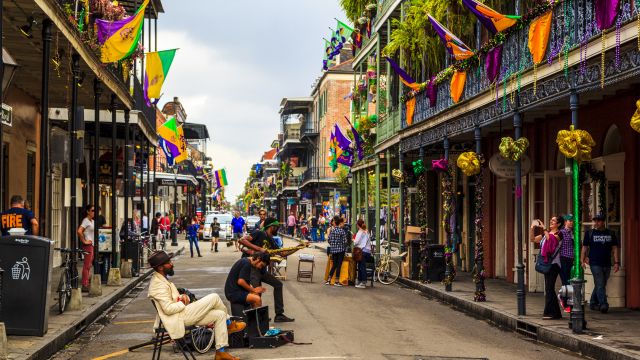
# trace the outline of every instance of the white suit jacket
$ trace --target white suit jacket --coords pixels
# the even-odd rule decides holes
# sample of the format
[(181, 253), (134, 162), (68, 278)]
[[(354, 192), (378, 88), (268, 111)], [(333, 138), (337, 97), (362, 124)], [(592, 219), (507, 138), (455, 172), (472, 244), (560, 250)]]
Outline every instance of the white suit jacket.
[(175, 285), (169, 281), (162, 275), (157, 272), (153, 273), (149, 286), (148, 297), (152, 299), (156, 306), (159, 318), (157, 316), (154, 326), (156, 329), (159, 325), (159, 319), (161, 319), (164, 327), (172, 339), (178, 339), (183, 337), (185, 333), (184, 316), (185, 304), (176, 300), (180, 295)]

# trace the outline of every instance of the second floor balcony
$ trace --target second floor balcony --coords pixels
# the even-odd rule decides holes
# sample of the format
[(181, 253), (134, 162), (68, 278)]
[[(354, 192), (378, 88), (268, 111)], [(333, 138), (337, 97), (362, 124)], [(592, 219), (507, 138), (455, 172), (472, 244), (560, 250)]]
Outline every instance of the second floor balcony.
[(309, 167), (304, 173), (302, 177), (302, 181), (301, 186), (311, 183), (318, 182), (333, 182), (336, 180), (336, 176), (333, 170), (329, 167)]
[(398, 108), (390, 111), (388, 115), (377, 124), (376, 129), (376, 145), (380, 145), (396, 134), (401, 128), (401, 110)]

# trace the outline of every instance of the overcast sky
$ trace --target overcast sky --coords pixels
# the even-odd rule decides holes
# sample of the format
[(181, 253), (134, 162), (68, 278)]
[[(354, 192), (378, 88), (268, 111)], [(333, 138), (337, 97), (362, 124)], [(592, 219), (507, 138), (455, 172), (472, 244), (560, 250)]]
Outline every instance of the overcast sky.
[(179, 48), (164, 86), (160, 106), (178, 96), (188, 115), (187, 121), (206, 124), (210, 133), (209, 154), (213, 159), (216, 168), (226, 168), (229, 185), (226, 190), (227, 198), (233, 201), (242, 190), (251, 165), (259, 160), (264, 151), (269, 149), (279, 130), (279, 103), (283, 97), (309, 96), (314, 81), (321, 73), (324, 38), (329, 36), (329, 27), (335, 28), (335, 18), (345, 20), (337, 0), (237, 0), (231, 1), (209, 0), (162, 0), (165, 11), (158, 20), (158, 50)]

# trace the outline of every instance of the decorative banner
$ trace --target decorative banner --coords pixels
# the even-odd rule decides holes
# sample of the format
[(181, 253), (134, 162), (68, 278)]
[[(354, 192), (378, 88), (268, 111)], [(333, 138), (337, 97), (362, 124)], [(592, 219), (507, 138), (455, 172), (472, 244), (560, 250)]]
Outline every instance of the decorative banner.
[(612, 27), (616, 16), (619, 3), (619, 0), (595, 0), (595, 13), (596, 21), (597, 25), (600, 30), (604, 30)]
[(98, 41), (101, 45), (101, 61), (104, 63), (112, 63), (123, 59), (129, 56), (134, 52), (138, 45), (140, 35), (144, 21), (145, 10), (150, 0), (145, 0), (138, 9), (134, 15), (121, 20), (113, 21), (108, 21), (100, 19), (96, 19), (97, 33)]
[(529, 143), (528, 139), (524, 137), (519, 138), (517, 141), (510, 137), (503, 137), (499, 146), (500, 155), (504, 158), (513, 161), (518, 161), (522, 156), (528, 147)]
[(342, 43), (346, 43), (347, 39), (350, 39), (354, 29), (350, 27), (342, 22), (340, 20), (336, 19), (337, 23), (336, 32), (336, 36), (338, 37), (338, 41)]
[(596, 144), (591, 135), (586, 130), (574, 129), (574, 125), (571, 125), (570, 130), (561, 130), (558, 132), (556, 141), (559, 147), (559, 149), (565, 157), (574, 159), (579, 162), (582, 162), (591, 160), (591, 155), (592, 147), (596, 145)]
[[(349, 123), (351, 130), (353, 136), (358, 158), (358, 160), (362, 160), (364, 158), (363, 141), (360, 135), (353, 125), (349, 122)], [(348, 122), (348, 117), (347, 120)]]
[(466, 71), (460, 71), (456, 70), (453, 75), (451, 80), (450, 93), (452, 99), (454, 103), (458, 103), (460, 99), (464, 90), (464, 86), (466, 81)]
[(445, 46), (448, 52), (453, 55), (456, 60), (461, 60), (466, 59), (470, 57), (474, 54), (472, 50), (458, 38), (434, 18), (430, 15), (427, 16), (437, 34), (441, 39)]
[(430, 102), (430, 107), (432, 107), (436, 105), (437, 99), (437, 90), (436, 77), (432, 76), (428, 83), (426, 90), (427, 96), (429, 98)]
[(465, 152), (459, 155), (457, 161), (457, 165), (463, 172), (467, 176), (471, 176), (475, 175), (479, 173), (481, 168), (481, 164), (479, 159), (475, 152), (469, 151), (471, 152)]
[(175, 158), (175, 163), (179, 163), (182, 161), (187, 160), (188, 154), (186, 140), (184, 136), (183, 126), (181, 125), (177, 127), (178, 143), (178, 147), (180, 151), (180, 155)]
[(436, 160), (432, 160), (432, 169), (435, 171), (447, 171), (448, 169), (448, 160), (443, 158), (442, 159)]
[(159, 99), (161, 95), (161, 89), (168, 73), (177, 49), (147, 53), (146, 56), (145, 71), (146, 75), (144, 81), (144, 96), (148, 105), (150, 105), (150, 99)]
[(486, 76), (489, 81), (489, 83), (493, 83), (498, 77), (501, 65), (503, 47), (502, 43), (487, 52), (485, 59), (485, 68)]
[(406, 101), (406, 120), (407, 126), (413, 125), (412, 124), (413, 118), (415, 110), (416, 102), (416, 98), (414, 97)]
[(552, 15), (552, 10), (549, 10), (548, 12), (534, 20), (530, 25), (528, 40), (528, 47), (533, 59), (534, 69), (534, 84), (533, 86), (534, 96), (536, 95), (537, 85), (537, 65), (543, 61), (546, 50), (551, 29)]
[(407, 73), (394, 61), (388, 57), (384, 57), (390, 65), (394, 71), (399, 77), (402, 83), (413, 90), (418, 91), (420, 88), (419, 84)]
[(413, 161), (412, 164), (413, 170), (415, 175), (419, 175), (423, 173), (425, 170), (423, 162), (423, 160), (419, 159), (420, 160)]
[(214, 176), (217, 184), (217, 188), (223, 187), (228, 185), (228, 183), (226, 175), (226, 170), (224, 169), (220, 169), (222, 170), (218, 170), (214, 171)]
[(638, 132), (640, 132), (640, 101), (639, 99), (636, 103), (637, 109), (631, 119), (630, 124), (633, 129)]
[(471, 10), (471, 11), (478, 19), (492, 34), (496, 34), (497, 32), (501, 32), (516, 24), (517, 20), (520, 19), (520, 16), (510, 15), (504, 15), (499, 13), (487, 6), (474, 0), (462, 0), (463, 4)]

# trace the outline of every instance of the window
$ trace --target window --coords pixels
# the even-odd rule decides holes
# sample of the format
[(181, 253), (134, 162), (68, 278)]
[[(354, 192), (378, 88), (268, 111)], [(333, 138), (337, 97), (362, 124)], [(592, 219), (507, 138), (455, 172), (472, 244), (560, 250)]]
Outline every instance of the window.
[(27, 169), (26, 180), (27, 184), (26, 195), (26, 200), (28, 200), (32, 207), (35, 207), (35, 175), (36, 171), (35, 166), (36, 166), (35, 157), (35, 153), (29, 150), (27, 153), (26, 171)]

